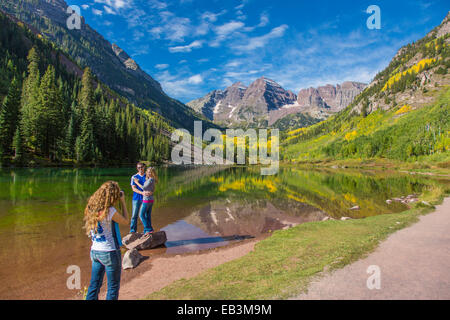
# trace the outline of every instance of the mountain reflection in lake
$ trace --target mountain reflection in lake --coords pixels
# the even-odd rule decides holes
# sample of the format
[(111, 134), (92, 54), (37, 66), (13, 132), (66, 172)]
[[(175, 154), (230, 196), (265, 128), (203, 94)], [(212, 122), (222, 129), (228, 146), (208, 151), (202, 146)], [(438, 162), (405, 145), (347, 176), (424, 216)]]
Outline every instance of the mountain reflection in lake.
[(241, 200), (233, 201), (227, 199), (218, 201), (212, 201), (181, 220), (164, 228), (168, 236), (167, 253), (178, 253), (208, 249), (228, 244), (229, 242), (257, 236), (281, 229), (286, 229), (305, 222), (320, 221), (327, 216), (325, 213), (307, 204), (291, 201), (281, 201), (277, 207), (267, 200)]
[[(304, 222), (319, 221), (328, 216), (338, 219), (343, 216), (357, 218), (397, 212), (407, 209), (406, 205), (396, 202), (387, 205), (386, 200), (415, 193), (420, 194), (423, 190), (448, 185), (446, 180), (388, 172), (375, 172), (327, 170), (303, 170), (293, 167), (282, 167), (276, 176), (261, 176), (259, 167), (211, 167), (175, 167), (158, 168), (159, 181), (155, 195), (155, 203), (152, 214), (153, 227), (157, 230), (165, 230), (168, 237), (167, 247), (142, 252), (146, 255), (176, 254), (219, 247), (251, 237), (257, 237), (275, 230), (288, 228)], [(83, 287), (88, 283), (90, 275), (89, 249), (91, 244), (83, 229), (83, 213), (88, 197), (106, 180), (116, 180), (126, 193), (127, 205), (131, 213), (131, 197), (130, 178), (135, 169), (131, 168), (87, 169), (4, 169), (0, 170), (0, 239), (2, 246), (0, 253), (0, 299), (19, 298), (61, 298), (75, 295), (66, 286), (68, 265), (81, 266)], [(122, 236), (128, 232), (128, 226), (121, 226)], [(348, 210), (358, 205), (361, 210)]]

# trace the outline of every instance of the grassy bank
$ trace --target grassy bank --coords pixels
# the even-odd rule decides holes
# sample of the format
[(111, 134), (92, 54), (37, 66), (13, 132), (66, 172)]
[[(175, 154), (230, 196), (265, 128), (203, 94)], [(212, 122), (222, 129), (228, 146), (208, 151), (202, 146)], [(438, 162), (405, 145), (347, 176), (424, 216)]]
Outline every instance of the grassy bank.
[[(380, 242), (396, 231), (406, 227), (418, 221), (419, 216), (431, 212), (433, 208), (419, 203), (413, 208), (402, 213), (382, 215), (357, 220), (316, 222), (303, 224), (288, 230), (278, 231), (268, 238), (258, 243), (254, 251), (244, 257), (207, 271), (189, 280), (182, 279), (161, 290), (146, 297), (148, 299), (285, 299), (303, 292), (313, 278), (325, 269), (331, 270), (340, 268), (363, 257), (375, 249)], [(441, 202), (444, 195), (448, 194), (450, 190), (434, 189), (423, 193), (420, 199), (436, 204)]]
[(360, 169), (383, 170), (387, 169), (398, 170), (402, 170), (412, 172), (424, 172), (442, 175), (450, 175), (450, 153), (447, 152), (443, 154), (437, 154), (433, 156), (423, 157), (420, 161), (408, 162), (396, 160), (379, 158), (377, 159), (356, 159), (334, 160), (326, 160), (292, 161), (293, 162), (286, 161), (282, 161), (283, 165), (293, 165), (300, 168), (331, 167)]

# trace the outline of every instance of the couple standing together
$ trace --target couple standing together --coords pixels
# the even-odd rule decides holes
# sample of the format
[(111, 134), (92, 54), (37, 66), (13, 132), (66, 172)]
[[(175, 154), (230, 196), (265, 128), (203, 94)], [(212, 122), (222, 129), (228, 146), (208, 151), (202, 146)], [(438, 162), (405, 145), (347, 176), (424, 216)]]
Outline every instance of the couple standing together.
[(130, 227), (130, 233), (135, 233), (137, 230), (137, 218), (140, 217), (144, 227), (144, 236), (150, 235), (153, 231), (151, 221), (151, 214), (154, 201), (153, 193), (155, 189), (155, 185), (158, 181), (156, 173), (153, 167), (150, 167), (145, 171), (145, 164), (138, 162), (137, 167), (138, 173), (131, 177), (131, 186), (133, 191), (132, 208), (132, 215)]

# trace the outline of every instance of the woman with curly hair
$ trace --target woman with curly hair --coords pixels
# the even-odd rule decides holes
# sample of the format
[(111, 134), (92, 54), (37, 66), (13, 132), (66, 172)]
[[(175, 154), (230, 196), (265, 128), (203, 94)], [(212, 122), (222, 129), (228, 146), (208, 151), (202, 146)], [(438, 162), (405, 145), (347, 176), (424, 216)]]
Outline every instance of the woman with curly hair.
[[(87, 234), (92, 240), (91, 253), (92, 269), (90, 285), (87, 293), (86, 300), (97, 300), (98, 296), (103, 280), (105, 272), (107, 276), (107, 300), (117, 300), (119, 294), (121, 271), (120, 235), (116, 226), (117, 223), (128, 225), (128, 212), (126, 206), (124, 193), (120, 189), (118, 183), (113, 181), (108, 181), (101, 186), (89, 199), (84, 214), (85, 227)], [(119, 201), (123, 210), (123, 215), (118, 212), (116, 208)]]

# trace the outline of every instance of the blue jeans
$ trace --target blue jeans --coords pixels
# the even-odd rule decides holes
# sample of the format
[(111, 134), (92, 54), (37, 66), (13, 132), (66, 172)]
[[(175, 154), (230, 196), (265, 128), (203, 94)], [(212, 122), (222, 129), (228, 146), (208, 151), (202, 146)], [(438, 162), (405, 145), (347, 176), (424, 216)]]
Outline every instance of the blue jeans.
[(140, 218), (144, 226), (144, 233), (148, 232), (152, 232), (153, 230), (151, 222), (151, 215), (153, 203), (142, 203), (141, 209), (140, 212)]
[(90, 257), (91, 255), (92, 266), (91, 279), (86, 298), (86, 300), (98, 300), (98, 295), (103, 282), (105, 271), (107, 276), (107, 295), (106, 300), (118, 300), (121, 274), (121, 255), (120, 250), (106, 252), (91, 250)]
[(138, 217), (142, 204), (142, 200), (133, 200), (132, 203), (132, 215), (130, 227), (130, 233), (137, 232), (137, 221)]

